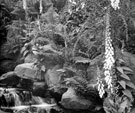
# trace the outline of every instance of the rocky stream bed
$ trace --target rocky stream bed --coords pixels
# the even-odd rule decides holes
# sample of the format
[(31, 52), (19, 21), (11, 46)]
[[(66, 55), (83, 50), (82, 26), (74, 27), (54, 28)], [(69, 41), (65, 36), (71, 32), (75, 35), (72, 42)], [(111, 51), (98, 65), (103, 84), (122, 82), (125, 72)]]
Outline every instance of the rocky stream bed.
[(0, 77), (0, 104), (1, 112), (8, 113), (36, 113), (90, 113), (105, 113), (103, 109), (102, 102), (102, 100), (98, 97), (100, 96), (95, 95), (96, 98), (95, 101), (99, 100), (97, 101), (99, 102), (94, 102), (94, 100), (91, 101), (81, 96), (76, 95), (76, 93), (73, 87), (64, 87), (58, 90), (56, 89), (58, 88), (51, 89), (50, 87), (51, 85), (55, 85), (59, 82), (57, 76), (56, 78), (52, 77), (52, 73), (54, 73), (54, 70), (49, 70), (46, 75), (47, 77), (48, 82), (45, 82), (44, 78), (40, 80), (36, 79), (35, 80), (36, 74), (36, 69), (32, 68), (31, 67), (32, 63), (25, 63), (17, 66), (16, 67), (14, 71), (8, 72), (4, 74)]

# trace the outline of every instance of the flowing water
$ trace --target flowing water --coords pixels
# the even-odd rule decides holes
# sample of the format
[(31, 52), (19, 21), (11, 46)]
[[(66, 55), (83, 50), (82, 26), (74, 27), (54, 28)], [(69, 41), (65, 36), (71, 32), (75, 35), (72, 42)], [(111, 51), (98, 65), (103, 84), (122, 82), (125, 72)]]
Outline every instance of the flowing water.
[(50, 109), (55, 106), (57, 105), (55, 104), (49, 104), (46, 102), (44, 101), (46, 100), (40, 97), (37, 97), (32, 95), (31, 92), (27, 91), (19, 90), (21, 89), (11, 88), (0, 88), (0, 107), (2, 111), (10, 112), (15, 113), (28, 113), (25, 111), (29, 111), (29, 113), (40, 113), (38, 112), (44, 113), (48, 112), (49, 113)]

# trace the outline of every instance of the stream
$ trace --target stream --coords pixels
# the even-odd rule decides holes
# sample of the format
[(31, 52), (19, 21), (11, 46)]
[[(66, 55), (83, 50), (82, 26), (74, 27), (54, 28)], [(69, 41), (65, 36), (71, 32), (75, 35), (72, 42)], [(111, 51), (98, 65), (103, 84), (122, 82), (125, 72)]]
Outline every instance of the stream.
[(0, 110), (8, 113), (22, 113), (23, 110), (23, 113), (25, 113), (25, 111), (31, 111), (28, 113), (39, 113), (39, 110), (42, 113), (50, 113), (50, 111), (53, 107), (57, 107), (57, 106), (52, 99), (45, 99), (37, 96), (33, 96), (31, 92), (29, 91), (25, 91), (21, 89), (13, 88), (5, 88), (1, 87), (0, 90), (0, 108), (1, 108)]

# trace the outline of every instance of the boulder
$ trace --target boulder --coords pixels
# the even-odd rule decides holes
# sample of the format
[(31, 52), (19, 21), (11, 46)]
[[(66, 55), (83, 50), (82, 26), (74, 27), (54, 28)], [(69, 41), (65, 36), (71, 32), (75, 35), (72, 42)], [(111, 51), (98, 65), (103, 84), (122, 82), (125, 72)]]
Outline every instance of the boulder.
[(20, 81), (20, 77), (19, 77), (14, 73), (16, 72), (10, 71), (12, 72), (8, 72), (4, 74), (0, 77), (0, 86), (17, 86), (18, 85)]
[(77, 110), (85, 110), (89, 108), (92, 104), (92, 102), (83, 98), (84, 97), (77, 96), (73, 88), (69, 87), (71, 88), (67, 88), (69, 89), (62, 95), (61, 104), (62, 104), (64, 108), (68, 109)]
[(13, 71), (12, 71), (2, 74), (2, 77), (1, 75), (0, 80), (2, 80), (9, 77), (16, 76), (17, 76), (15, 72)]
[(61, 79), (62, 72), (56, 70), (60, 69), (60, 67), (61, 66), (57, 65), (55, 66), (51, 69), (48, 69), (46, 73), (44, 79), (45, 77), (45, 81), (49, 87), (57, 85), (60, 81)]
[(13, 71), (9, 72), (8, 72), (4, 74), (0, 77), (0, 86), (2, 87), (6, 86), (11, 87), (17, 87), (27, 89), (29, 89), (33, 87), (33, 81), (31, 79), (27, 79), (19, 76)]
[(41, 75), (42, 74), (38, 72), (38, 68), (33, 64), (35, 63), (25, 63), (18, 65), (14, 68), (16, 69), (14, 70), (17, 75), (21, 78), (35, 80), (41, 80), (42, 79)]
[(36, 61), (38, 59), (34, 56), (36, 55), (30, 54), (26, 56), (24, 60), (25, 63), (32, 63)]
[(33, 86), (32, 92), (34, 96), (38, 96), (46, 98), (44, 97), (46, 97), (46, 93), (47, 87), (45, 83), (46, 82), (35, 82), (34, 81)]
[(25, 89), (26, 90), (31, 90), (33, 87), (33, 80), (29, 79), (26, 79), (24, 78), (20, 80), (18, 87), (21, 88)]

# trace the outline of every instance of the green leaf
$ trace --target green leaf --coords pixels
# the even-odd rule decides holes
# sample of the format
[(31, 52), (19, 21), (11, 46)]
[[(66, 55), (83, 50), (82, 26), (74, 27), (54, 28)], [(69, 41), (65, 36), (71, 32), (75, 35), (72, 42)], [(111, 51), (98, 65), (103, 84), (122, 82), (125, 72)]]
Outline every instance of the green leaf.
[(128, 100), (126, 99), (125, 101), (120, 104), (120, 109), (119, 107), (118, 113), (124, 113), (126, 108), (128, 107)]
[(42, 42), (46, 42), (48, 45), (49, 41), (49, 40), (43, 37), (38, 37), (36, 40), (36, 42), (40, 42), (38, 43)]
[(41, 68), (41, 70), (45, 72), (46, 69), (44, 65), (42, 65)]
[(103, 55), (101, 55), (103, 54), (99, 55), (93, 59), (91, 60), (90, 64), (93, 65), (97, 63), (98, 61), (102, 61)]
[(121, 63), (125, 63), (126, 62), (122, 59), (119, 59), (120, 64)]
[(121, 67), (116, 67), (118, 71), (122, 73), (123, 75), (124, 73), (123, 68)]
[(17, 49), (15, 49), (14, 48), (13, 53), (15, 53), (19, 50)]
[(79, 57), (75, 57), (75, 62), (78, 63), (85, 63), (83, 64), (87, 63), (90, 63), (92, 61), (88, 58)]
[(125, 71), (124, 73), (127, 75), (134, 75), (134, 73), (130, 71)]
[(126, 67), (122, 67), (124, 70), (133, 72), (133, 70), (129, 69), (131, 68)]
[(63, 73), (67, 71), (64, 69), (59, 69), (55, 71), (62, 72), (63, 72)]
[(21, 52), (22, 54), (26, 49), (26, 47), (22, 47)]
[(27, 49), (25, 52), (24, 50), (23, 56), (26, 57), (28, 55), (29, 51)]
[(122, 91), (124, 95), (128, 97), (132, 100), (133, 100), (133, 95), (132, 97), (131, 91), (130, 91), (126, 89), (127, 90)]
[(60, 24), (56, 25), (56, 28), (55, 29), (60, 32), (62, 32), (64, 28), (64, 25)]
[(134, 84), (131, 82), (126, 82), (126, 85), (134, 89), (135, 89), (135, 84)]
[(131, 79), (127, 76), (127, 75), (123, 73), (123, 74), (120, 75), (121, 77), (126, 79), (129, 80)]
[(135, 67), (135, 55), (131, 53), (124, 51), (123, 54), (124, 57), (129, 59), (131, 64), (133, 64)]
[(114, 104), (113, 100), (109, 99), (108, 98), (109, 103), (114, 106)]
[(64, 67), (65, 70), (71, 72), (76, 73), (77, 70), (75, 70), (77, 69), (70, 66), (68, 67)]
[(56, 51), (58, 50), (53, 49), (51, 44), (46, 44), (48, 45), (44, 45), (42, 48), (44, 52), (51, 53), (53, 52), (54, 53), (61, 55), (63, 53), (60, 51)]
[(48, 45), (44, 45), (43, 48), (44, 51), (52, 50), (52, 48), (51, 44), (46, 44)]
[(119, 83), (125, 90), (126, 88), (126, 82), (124, 81), (119, 81)]

